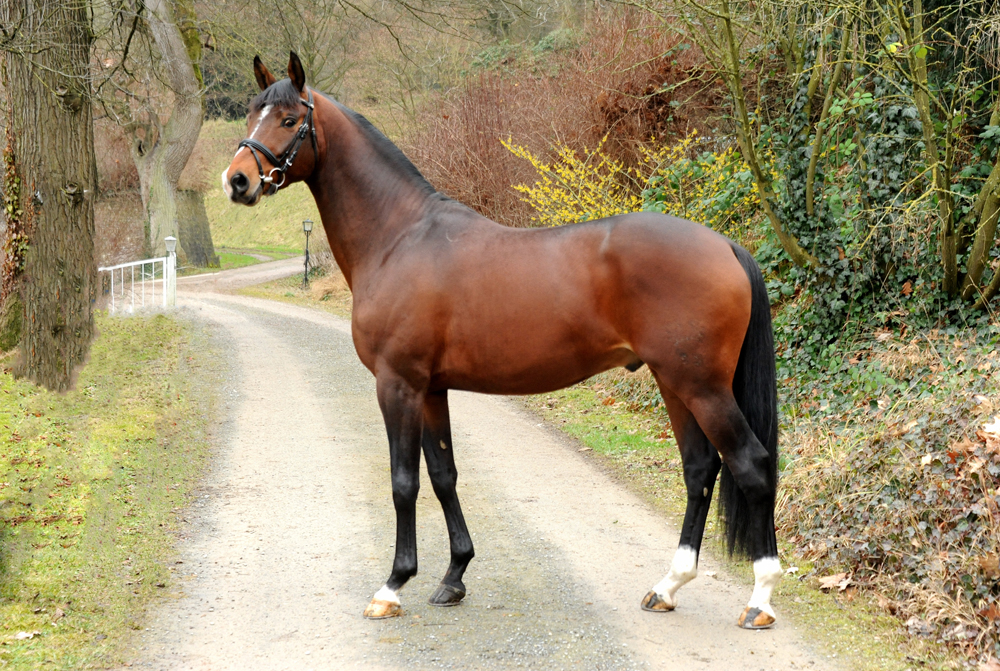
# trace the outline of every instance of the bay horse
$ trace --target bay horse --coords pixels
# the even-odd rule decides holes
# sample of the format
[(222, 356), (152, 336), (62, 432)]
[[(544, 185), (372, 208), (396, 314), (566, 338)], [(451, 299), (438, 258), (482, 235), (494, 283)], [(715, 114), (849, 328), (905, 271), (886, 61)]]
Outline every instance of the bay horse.
[(516, 229), (500, 225), (437, 192), (395, 145), (359, 114), (307, 87), (300, 59), (291, 52), (287, 78), (278, 82), (257, 56), (253, 70), (261, 91), (249, 105), (247, 137), (222, 175), (223, 187), (231, 201), (251, 206), (293, 182), (305, 181), (315, 199), (331, 249), (353, 294), (352, 333), (357, 355), (376, 378), (377, 398), (388, 434), (393, 502), (397, 520), (395, 554), (390, 576), (364, 611), (365, 618), (385, 618), (402, 614), (399, 591), (417, 571), (415, 502), (418, 494), (421, 449), (449, 531), (451, 560), (444, 578), (429, 599), (432, 606), (456, 606), (467, 593), (462, 577), (475, 553), (458, 498), (448, 402), (449, 389), (496, 394), (540, 394), (567, 387), (611, 368), (648, 365), (661, 392), (680, 451), (688, 497), (680, 541), (667, 575), (640, 600), (645, 611), (664, 612), (676, 608), (678, 589), (696, 576), (699, 551), (715, 482), (720, 472), (720, 511), (729, 550), (752, 558), (756, 586), (737, 624), (746, 629), (769, 628), (776, 620), (769, 599), (782, 574), (773, 523), (777, 474), (777, 411), (774, 349), (769, 301), (760, 269), (748, 251), (706, 227), (662, 214), (636, 213), (553, 228)]

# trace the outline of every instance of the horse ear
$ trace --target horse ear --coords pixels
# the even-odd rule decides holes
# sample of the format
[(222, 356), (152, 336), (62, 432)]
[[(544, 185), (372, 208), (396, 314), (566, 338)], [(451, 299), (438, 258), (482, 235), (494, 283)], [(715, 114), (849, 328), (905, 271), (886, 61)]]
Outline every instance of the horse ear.
[(291, 81), (298, 91), (303, 91), (305, 86), (305, 72), (300, 60), (296, 53), (292, 50), (290, 57), (288, 68), (288, 74)]
[(277, 80), (264, 65), (259, 55), (254, 56), (254, 72), (256, 80), (261, 90), (265, 90)]

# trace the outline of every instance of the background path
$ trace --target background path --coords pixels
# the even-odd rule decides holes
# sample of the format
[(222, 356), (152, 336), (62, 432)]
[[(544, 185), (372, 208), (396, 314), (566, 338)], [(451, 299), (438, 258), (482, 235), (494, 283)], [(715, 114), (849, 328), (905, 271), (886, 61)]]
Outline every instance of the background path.
[(579, 453), (577, 445), (506, 399), (452, 392), (451, 403), (460, 494), (477, 552), (465, 579), (470, 592), (460, 607), (440, 610), (425, 604), (448, 564), (447, 531), (429, 483), (424, 478), (418, 506), (419, 573), (402, 592), (405, 616), (387, 621), (365, 621), (361, 615), (373, 592), (383, 584), (391, 565), (394, 537), (387, 445), (371, 376), (356, 359), (347, 322), (325, 313), (271, 301), (211, 293), (183, 294), (179, 301), (189, 314), (219, 325), (234, 359), (215, 464), (192, 511), (170, 598), (153, 617), (134, 667), (171, 670), (388, 669), (738, 669), (742, 671), (835, 668), (809, 645), (786, 617), (770, 632), (745, 632), (734, 626), (751, 589), (731, 582), (709, 556), (702, 559), (701, 576), (681, 591), (679, 609), (666, 615), (641, 612), (638, 601), (665, 574), (677, 542), (677, 529)]

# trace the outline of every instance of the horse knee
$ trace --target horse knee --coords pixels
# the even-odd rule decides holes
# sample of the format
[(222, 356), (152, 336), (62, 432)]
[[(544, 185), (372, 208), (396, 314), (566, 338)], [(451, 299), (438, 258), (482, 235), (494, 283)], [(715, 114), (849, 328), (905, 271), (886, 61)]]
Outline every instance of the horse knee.
[(393, 474), (392, 479), (392, 488), (393, 500), (396, 507), (412, 505), (415, 503), (419, 492), (419, 477), (408, 474)]

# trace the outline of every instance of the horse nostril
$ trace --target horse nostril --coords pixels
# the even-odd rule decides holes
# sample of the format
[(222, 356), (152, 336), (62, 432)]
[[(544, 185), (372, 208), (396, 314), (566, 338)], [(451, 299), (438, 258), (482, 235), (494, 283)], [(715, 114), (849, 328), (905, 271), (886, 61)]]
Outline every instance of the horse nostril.
[(234, 191), (237, 195), (241, 195), (246, 192), (249, 186), (249, 180), (242, 172), (238, 172), (233, 175), (230, 181)]

